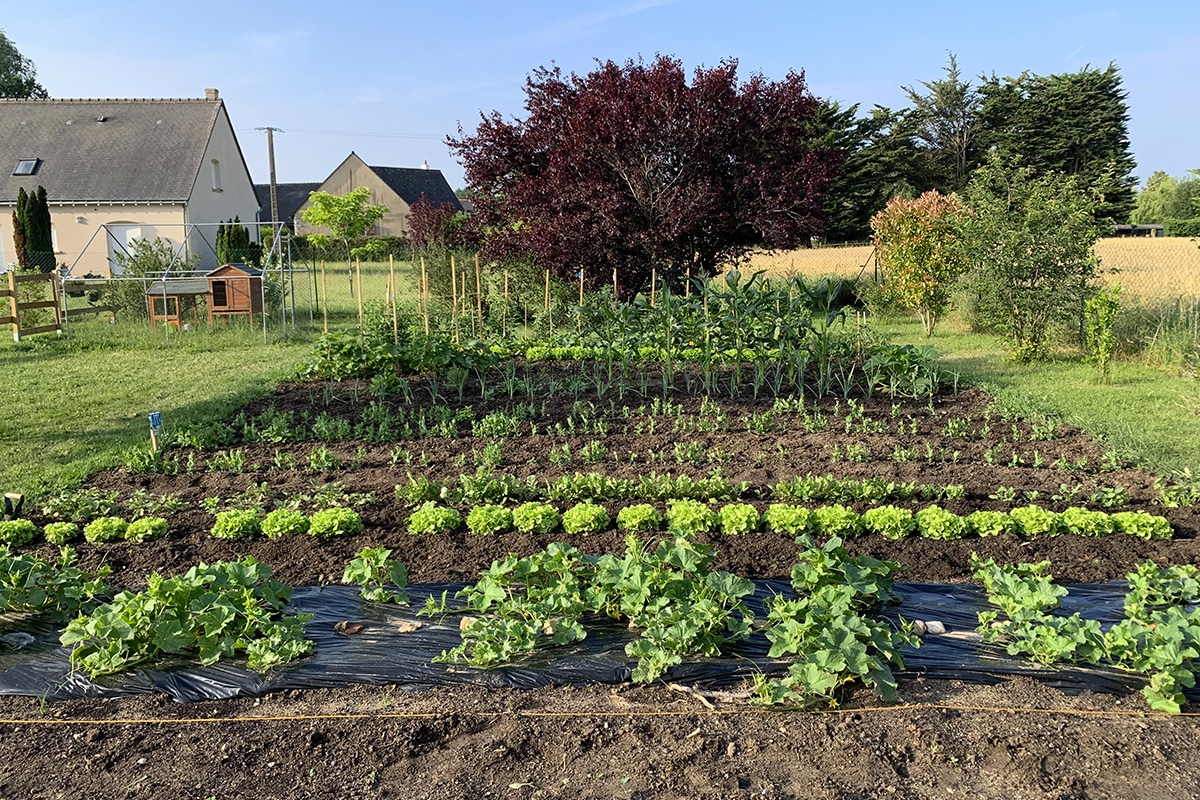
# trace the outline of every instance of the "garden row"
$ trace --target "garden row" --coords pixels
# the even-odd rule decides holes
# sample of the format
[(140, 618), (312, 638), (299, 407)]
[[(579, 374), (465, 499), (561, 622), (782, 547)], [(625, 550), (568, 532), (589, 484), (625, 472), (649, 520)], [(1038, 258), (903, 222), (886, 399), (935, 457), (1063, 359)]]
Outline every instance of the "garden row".
[[(750, 503), (726, 503), (714, 509), (713, 504), (690, 498), (667, 500), (664, 513), (648, 502), (622, 506), (615, 516), (616, 529), (625, 532), (673, 531), (738, 535), (765, 532), (793, 536), (807, 533), (844, 537), (870, 533), (895, 540), (914, 535), (937, 540), (1013, 534), (1029, 539), (1069, 534), (1091, 537), (1126, 534), (1145, 539), (1170, 539), (1174, 533), (1167, 519), (1140, 510), (1111, 513), (1074, 506), (1058, 512), (1032, 504), (1007, 511), (977, 510), (963, 517), (934, 504), (916, 511), (892, 505), (873, 506), (860, 513), (839, 503), (812, 508), (786, 503), (771, 503), (761, 512)], [(426, 500), (409, 515), (406, 530), (411, 534), (449, 534), (465, 528), (475, 535), (499, 535), (514, 532), (545, 535), (561, 530), (572, 535), (600, 533), (611, 529), (614, 521), (606, 507), (587, 499), (561, 511), (549, 502), (527, 501), (512, 508), (494, 503), (475, 505), (464, 515), (454, 508)], [(211, 534), (218, 539), (238, 539), (261, 534), (274, 540), (288, 535), (349, 536), (365, 530), (361, 516), (354, 509), (334, 506), (307, 515), (294, 508), (280, 507), (265, 514), (260, 507), (217, 510)], [(168, 520), (146, 515), (130, 522), (119, 516), (100, 516), (82, 525), (69, 521), (47, 523), (41, 533), (52, 544), (68, 544), (81, 534), (92, 545), (121, 541), (144, 542), (167, 535)], [(0, 544), (19, 546), (33, 542), (39, 531), (31, 520), (0, 521)]]
[[(452, 599), (431, 597), (419, 613), (436, 618), (459, 612), (461, 643), (434, 660), (486, 668), (514, 662), (536, 649), (569, 644), (587, 638), (586, 617), (611, 616), (639, 633), (624, 649), (637, 663), (631, 676), (635, 682), (653, 682), (689, 656), (719, 656), (723, 649), (761, 631), (770, 644), (769, 657), (790, 662), (785, 677), (755, 676), (755, 702), (811, 706), (836, 703), (839, 688), (858, 680), (886, 699), (896, 695), (892, 667), (903, 667), (903, 649), (921, 647), (911, 623), (890, 624), (877, 616), (882, 606), (901, 599), (891, 590), (899, 563), (849, 555), (836, 536), (819, 547), (807, 536), (797, 537), (798, 555), (790, 576), (793, 595), (769, 596), (765, 623), (757, 624), (745, 601), (756, 590), (752, 581), (710, 568), (716, 550), (681, 533), (650, 546), (630, 533), (624, 554), (589, 555), (559, 542), (526, 557), (510, 556), (494, 563)], [(71, 664), (92, 677), (115, 673), (175, 652), (193, 654), (203, 665), (243, 655), (251, 669), (266, 671), (312, 652), (314, 643), (303, 635), (310, 616), (283, 613), (293, 590), (273, 579), (270, 568), (250, 558), (195, 567), (170, 579), (151, 575), (146, 591), (112, 593), (105, 583), (106, 567), (91, 575), (77, 568), (69, 546), (52, 562), (0, 548), (0, 610), (47, 615), (67, 624), (60, 641), (71, 650)], [(1143, 692), (1152, 708), (1178, 712), (1183, 701), (1182, 689), (1194, 686), (1196, 649), (1200, 642), (1200, 585), (1194, 565), (1161, 568), (1147, 561), (1126, 577), (1125, 619), (1104, 629), (1097, 620), (1052, 614), (1067, 593), (1046, 574), (1048, 562), (1003, 566), (973, 557), (972, 565), (994, 609), (978, 614), (982, 638), (1044, 664), (1066, 661), (1100, 664), (1151, 676)], [(406, 569), (384, 548), (365, 548), (345, 566), (342, 582), (358, 585), (364, 601), (408, 604)]]

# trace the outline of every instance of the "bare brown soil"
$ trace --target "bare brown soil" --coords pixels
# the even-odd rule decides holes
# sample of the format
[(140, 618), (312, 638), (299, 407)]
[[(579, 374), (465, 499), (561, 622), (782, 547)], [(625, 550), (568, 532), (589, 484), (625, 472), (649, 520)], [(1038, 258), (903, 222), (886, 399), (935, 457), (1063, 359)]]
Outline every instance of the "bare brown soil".
[[(397, 687), (360, 686), (183, 705), (155, 696), (42, 703), (30, 698), (0, 698), (0, 797), (358, 798), (547, 797), (895, 797), (1100, 798), (1200, 796), (1200, 728), (1195, 717), (1150, 715), (1140, 695), (1067, 694), (1025, 678), (986, 684), (913, 678), (900, 681), (901, 707), (883, 705), (864, 691), (847, 696), (832, 713), (759, 712), (743, 696), (670, 686), (562, 687), (534, 690), (459, 687), (410, 692)], [(1166, 515), (1178, 536), (1170, 542), (1145, 542), (1125, 535), (1091, 540), (1070, 535), (1030, 542), (1011, 537), (944, 542), (860, 537), (847, 543), (854, 551), (898, 560), (908, 568), (903, 580), (939, 583), (968, 582), (971, 551), (1008, 561), (1048, 560), (1063, 583), (1115, 580), (1149, 557), (1161, 564), (1198, 562), (1196, 509), (1155, 505), (1154, 475), (1118, 464), (1078, 431), (1002, 418), (985, 395), (971, 389), (928, 403), (879, 398), (863, 400), (847, 431), (846, 401), (809, 401), (805, 410), (826, 416), (825, 430), (806, 430), (802, 414), (774, 414), (774, 430), (754, 433), (748, 419), (771, 409), (771, 402), (717, 400), (728, 420), (720, 429), (697, 433), (675, 419), (701, 419), (699, 400), (682, 399), (682, 416), (628, 416), (619, 409), (643, 404), (633, 397), (591, 415), (608, 423), (607, 433), (553, 433), (575, 410), (572, 398), (537, 401), (539, 434), (503, 439), (499, 471), (548, 478), (580, 471), (627, 477), (653, 472), (704, 476), (715, 466), (730, 480), (751, 482), (760, 508), (771, 500), (765, 488), (780, 480), (810, 474), (963, 485), (964, 498), (940, 503), (958, 513), (1023, 504), (1033, 491), (1041, 503), (1059, 509), (1120, 487), (1129, 498), (1122, 507)], [(405, 529), (408, 510), (393, 494), (410, 473), (445, 479), (472, 472), (487, 439), (471, 437), (468, 424), (460, 437), (384, 443), (341, 442), (243, 446), (248, 473), (208, 472), (213, 452), (195, 452), (192, 472), (176, 475), (100, 474), (92, 486), (179, 496), (190, 508), (169, 516), (171, 534), (152, 544), (77, 545), (84, 566), (110, 565), (115, 585), (139, 587), (149, 572), (174, 573), (202, 562), (254, 555), (294, 586), (337, 582), (346, 561), (365, 545), (386, 545), (409, 566), (412, 583), (467, 580), (506, 552), (528, 553), (562, 539), (591, 552), (621, 550), (621, 536), (412, 536)], [(206, 497), (230, 498), (265, 480), (271, 505), (333, 481), (375, 500), (360, 507), (368, 529), (350, 539), (216, 540), (208, 534), (214, 518), (198, 506)], [(796, 551), (784, 536), (713, 536), (721, 567), (751, 578), (787, 577)], [(278, 410), (330, 414), (358, 422), (369, 399), (362, 388), (289, 386), (267, 401)], [(550, 457), (566, 443), (576, 455), (591, 441), (601, 441), (607, 456), (593, 464)], [(320, 445), (350, 467), (318, 473), (301, 469)], [(472, 404), (477, 419), (508, 404), (507, 398)], [(688, 464), (675, 460), (676, 442), (695, 443)], [(293, 456), (300, 469), (275, 470), (279, 452)], [(861, 461), (845, 460), (847, 444), (863, 448)], [(1018, 492), (1014, 501), (992, 498), (1002, 486)], [(393, 457), (399, 443), (412, 463)]]

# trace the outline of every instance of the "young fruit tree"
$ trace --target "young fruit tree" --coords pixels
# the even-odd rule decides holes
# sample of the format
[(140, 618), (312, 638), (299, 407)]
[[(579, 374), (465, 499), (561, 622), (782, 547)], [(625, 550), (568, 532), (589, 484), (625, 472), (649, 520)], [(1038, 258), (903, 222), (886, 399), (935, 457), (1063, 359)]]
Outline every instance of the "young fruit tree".
[(352, 246), (368, 232), (374, 224), (384, 217), (388, 211), (387, 206), (368, 203), (371, 191), (366, 187), (359, 187), (342, 196), (320, 191), (311, 192), (309, 200), (309, 206), (301, 210), (300, 215), (304, 222), (314, 227), (328, 229), (330, 234), (309, 234), (308, 240), (319, 247), (329, 247), (335, 242), (343, 246), (346, 253), (348, 276), (353, 289), (353, 272), (350, 261)]
[(757, 247), (792, 248), (822, 232), (824, 196), (844, 154), (821, 144), (814, 121), (820, 104), (797, 72), (776, 83), (756, 74), (739, 83), (736, 60), (728, 60), (711, 69), (697, 68), (689, 79), (680, 61), (661, 55), (652, 62), (601, 63), (588, 75), (564, 75), (559, 68), (538, 68), (527, 81), (524, 119), (505, 119), (498, 111), (482, 117), (475, 132), (448, 138), (448, 144), (463, 166), (476, 202), (475, 224), (483, 234), (483, 255), (493, 260), (528, 258), (562, 278), (575, 280), (578, 273), (592, 287), (614, 284), (625, 297), (648, 285), (653, 271), (678, 283), (687, 275), (712, 275)]
[(964, 207), (955, 195), (945, 196), (932, 189), (915, 199), (894, 198), (871, 221), (879, 262), (885, 277), (882, 289), (885, 297), (902, 306), (916, 310), (922, 321), (926, 337), (932, 337), (937, 322), (949, 307), (951, 287), (964, 272), (967, 264), (961, 240), (960, 227), (965, 215)]
[(1092, 249), (1102, 229), (1096, 217), (1102, 202), (1096, 191), (1088, 188), (1080, 177), (1058, 173), (1035, 173), (1031, 167), (1015, 165), (994, 154), (973, 176), (965, 197), (972, 211), (963, 228), (971, 262), (971, 279), (978, 306), (975, 314), (983, 326), (998, 329), (1010, 340), (1013, 358), (1021, 362), (1044, 358), (1056, 332), (1072, 332), (1079, 336), (1085, 301), (1095, 292), (1098, 262)]

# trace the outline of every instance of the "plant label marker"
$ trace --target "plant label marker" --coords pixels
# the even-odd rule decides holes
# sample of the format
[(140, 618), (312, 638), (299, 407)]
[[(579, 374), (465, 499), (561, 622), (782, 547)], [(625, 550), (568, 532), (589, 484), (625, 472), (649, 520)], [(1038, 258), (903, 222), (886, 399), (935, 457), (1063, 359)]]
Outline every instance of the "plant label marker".
[(159, 448), (158, 440), (162, 425), (161, 412), (156, 411), (149, 414), (151, 448), (152, 452), (157, 452)]

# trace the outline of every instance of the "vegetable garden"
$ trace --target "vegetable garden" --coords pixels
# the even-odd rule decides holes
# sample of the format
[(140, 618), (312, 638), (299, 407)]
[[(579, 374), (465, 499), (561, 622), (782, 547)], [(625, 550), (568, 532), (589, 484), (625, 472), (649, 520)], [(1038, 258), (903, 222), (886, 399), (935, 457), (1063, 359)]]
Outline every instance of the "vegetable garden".
[[(280, 741), (301, 731), (323, 775), (308, 778), (326, 792), (404, 796), (376, 777), (338, 775), (334, 763), (375, 734), (356, 732), (351, 722), (370, 719), (383, 740), (407, 743), (386, 763), (392, 779), (438, 773), (431, 751), (484, 740), (530, 759), (543, 773), (507, 787), (516, 796), (548, 796), (587, 775), (597, 795), (674, 792), (720, 796), (769, 785), (782, 797), (807, 779), (835, 793), (837, 770), (823, 757), (806, 768), (754, 763), (754, 748), (782, 759), (789, 726), (853, 750), (862, 735), (909, 740), (884, 747), (891, 776), (874, 761), (858, 765), (879, 793), (970, 749), (937, 731), (948, 719), (965, 738), (1021, 734), (1022, 720), (965, 722), (914, 709), (909, 722), (761, 714), (761, 707), (881, 711), (901, 702), (1120, 707), (1174, 712), (1187, 708), (1200, 636), (1196, 488), (1147, 473), (1054, 420), (1017, 418), (940, 367), (931, 350), (878, 343), (831, 284), (764, 286), (733, 278), (726, 285), (587, 312), (555, 339), (457, 344), (449, 337), (328, 336), (318, 344), (304, 379), (281, 386), (222, 425), (165, 429), (160, 450), (134, 448), (121, 466), (0, 525), (0, 594), (15, 617), (5, 624), (5, 692), (53, 699), (43, 714), (121, 719), (132, 708), (158, 719), (195, 716), (195, 706), (163, 706), (160, 694), (114, 702), (85, 698), (189, 684), (173, 696), (226, 697), (238, 674), (262, 673), (269, 688), (304, 686), (308, 691), (220, 700), (217, 715), (254, 717), (259, 703), (305, 721), (281, 722)], [(634, 778), (589, 753), (627, 753), (616, 731), (639, 740), (663, 739), (697, 760), (697, 775), (671, 778), (666, 767)], [(355, 659), (411, 658), (418, 642), (444, 643), (406, 683), (442, 686), (428, 693), (379, 695), (377, 673), (354, 675)], [(215, 781), (192, 788), (158, 774), (145, 785), (179, 796), (287, 792), (268, 778), (234, 777), (222, 758)], [(230, 729), (232, 769), (257, 748), (303, 785), (302, 756), (283, 755), (276, 734)], [(488, 771), (466, 776), (473, 758), (457, 751), (444, 762), (460, 792), (496, 787)], [(941, 591), (968, 605), (969, 625), (937, 615), (921, 598)], [(566, 717), (477, 722), (506, 712), (504, 706), (573, 710)], [(1109, 582), (1110, 606), (1069, 613), (1070, 597)], [(993, 688), (996, 673), (1049, 678), (1088, 692), (1078, 701), (1025, 677)], [(600, 651), (616, 685), (597, 689), (587, 661)], [(971, 652), (969, 663), (921, 662), (923, 652)], [(170, 736), (185, 755), (204, 738), (198, 727)], [(396, 705), (357, 716), (344, 710), (381, 695)], [(18, 665), (46, 653), (66, 674)], [(347, 653), (335, 670), (319, 659), (329, 642)], [(1080, 748), (1085, 737), (1066, 716), (1058, 732)], [(550, 781), (549, 753), (561, 753), (565, 780)], [(335, 624), (318, 610), (324, 596), (346, 615)], [(28, 719), (19, 728), (39, 741), (50, 733)], [(1070, 791), (1045, 767), (1040, 781)], [(487, 686), (542, 686), (530, 694)], [(1119, 724), (1108, 735), (1136, 737)]]

